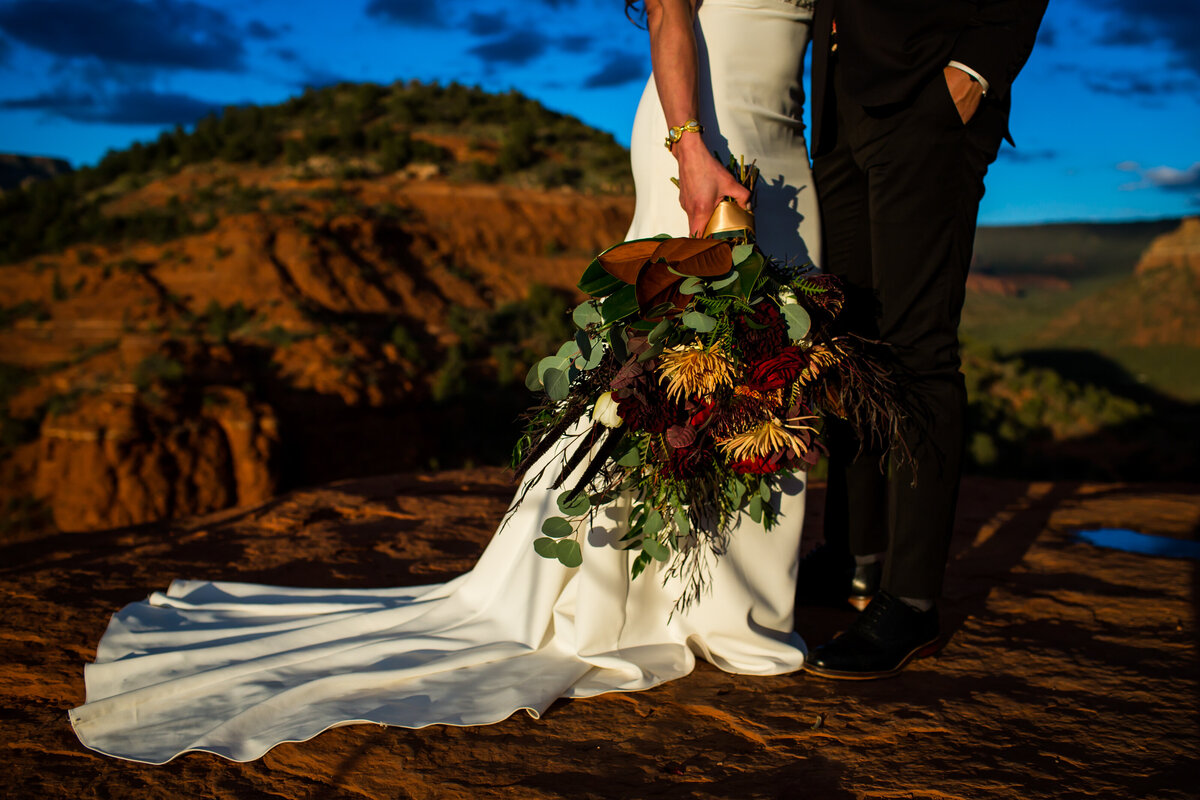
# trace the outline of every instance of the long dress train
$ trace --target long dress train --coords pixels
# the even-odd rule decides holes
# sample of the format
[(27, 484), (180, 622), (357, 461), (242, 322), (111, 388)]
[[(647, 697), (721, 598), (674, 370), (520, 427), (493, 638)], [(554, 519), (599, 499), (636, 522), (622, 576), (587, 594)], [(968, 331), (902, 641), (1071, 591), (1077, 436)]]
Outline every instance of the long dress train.
[[(797, 670), (804, 660), (803, 643), (793, 631), (792, 605), (804, 500), (803, 482), (793, 478), (775, 500), (782, 518), (770, 533), (743, 515), (727, 552), (712, 569), (710, 589), (687, 613), (670, 613), (683, 587), (655, 564), (633, 582), (629, 579), (630, 554), (618, 548), (631, 503), (627, 496), (604, 508), (591, 529), (577, 531), (584, 548), (584, 565), (572, 570), (536, 555), (531, 546), (545, 517), (556, 514), (553, 466), (533, 485), (471, 571), (444, 584), (386, 589), (301, 589), (234, 583), (180, 580), (115, 614), (98, 646), (95, 663), (85, 666), (86, 704), (70, 711), (70, 720), (83, 745), (110, 756), (162, 764), (187, 751), (206, 751), (237, 761), (253, 760), (281, 742), (306, 740), (331, 727), (362, 722), (417, 728), (433, 724), (472, 725), (497, 722), (523, 708), (536, 717), (557, 699), (645, 689), (691, 672), (697, 654), (725, 671), (749, 674), (778, 674)], [(759, 195), (760, 239), (768, 252), (800, 256), (804, 241), (815, 251), (816, 220), (807, 161), (800, 137), (798, 81), (811, 10), (786, 0), (706, 0), (696, 28), (703, 46), (706, 139), (712, 147), (756, 157), (775, 193)], [(639, 107), (631, 145), (639, 200), (629, 238), (687, 231), (670, 179), (676, 165), (662, 146), (665, 125), (651, 81)], [(542, 462), (562, 457), (557, 447)]]

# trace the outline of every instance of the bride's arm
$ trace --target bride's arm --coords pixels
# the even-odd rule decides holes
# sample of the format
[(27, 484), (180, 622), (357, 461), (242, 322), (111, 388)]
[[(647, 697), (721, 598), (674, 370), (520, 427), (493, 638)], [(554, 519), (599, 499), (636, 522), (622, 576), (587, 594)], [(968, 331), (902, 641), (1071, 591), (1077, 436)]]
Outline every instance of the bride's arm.
[[(698, 119), (699, 101), (697, 46), (693, 25), (694, 13), (693, 0), (645, 0), (647, 26), (650, 36), (652, 66), (659, 97), (668, 126), (682, 126), (688, 119)], [(671, 149), (679, 164), (679, 203), (688, 215), (690, 233), (694, 235), (701, 233), (717, 203), (725, 196), (732, 197), (744, 206), (749, 201), (749, 193), (707, 149), (700, 135), (686, 132)]]

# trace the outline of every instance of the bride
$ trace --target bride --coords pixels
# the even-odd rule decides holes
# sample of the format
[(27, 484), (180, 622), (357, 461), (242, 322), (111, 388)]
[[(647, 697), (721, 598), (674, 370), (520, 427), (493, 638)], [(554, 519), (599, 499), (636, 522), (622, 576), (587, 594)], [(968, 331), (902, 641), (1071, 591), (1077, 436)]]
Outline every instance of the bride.
[[(304, 741), (331, 727), (364, 721), (414, 728), (435, 724), (472, 725), (499, 722), (521, 708), (536, 717), (557, 699), (645, 689), (690, 673), (697, 655), (728, 672), (762, 675), (792, 672), (804, 664), (804, 644), (793, 631), (793, 601), (804, 500), (804, 486), (797, 478), (783, 488), (778, 525), (769, 533), (743, 514), (732, 535), (728, 552), (714, 563), (708, 592), (685, 613), (670, 613), (683, 588), (655, 563), (631, 582), (629, 553), (619, 548), (631, 501), (623, 497), (604, 509), (579, 539), (587, 545), (582, 567), (572, 569), (537, 555), (531, 546), (543, 519), (556, 513), (553, 473), (537, 464), (526, 474), (547, 476), (534, 482), (471, 571), (445, 584), (383, 589), (302, 589), (182, 579), (115, 614), (85, 672), (87, 703), (69, 712), (72, 726), (85, 747), (113, 756), (157, 765), (188, 751), (206, 751), (237, 761), (254, 760), (281, 742)], [(758, 238), (765, 253), (802, 263), (818, 250), (815, 199), (802, 132), (799, 77), (813, 9), (806, 0), (703, 0), (696, 9), (686, 0), (645, 0), (654, 69), (634, 121), (631, 150), (638, 202), (628, 238), (699, 232), (721, 195), (748, 200), (710, 151), (756, 160), (761, 172), (757, 202)], [(669, 150), (662, 145), (669, 128), (679, 129)]]

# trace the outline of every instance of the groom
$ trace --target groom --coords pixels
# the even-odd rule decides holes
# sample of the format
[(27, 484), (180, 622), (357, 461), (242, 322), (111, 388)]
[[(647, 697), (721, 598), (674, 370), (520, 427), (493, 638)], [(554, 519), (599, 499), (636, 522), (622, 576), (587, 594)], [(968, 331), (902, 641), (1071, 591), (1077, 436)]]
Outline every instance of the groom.
[(834, 591), (873, 598), (851, 628), (810, 654), (807, 671), (830, 678), (863, 679), (895, 675), (915, 658), (935, 652), (940, 634), (935, 601), (940, 595), (954, 517), (963, 447), (966, 394), (959, 361), (957, 331), (985, 174), (1007, 134), (1010, 85), (1030, 54), (1048, 0), (817, 0), (814, 24), (813, 97), (814, 176), (823, 221), (824, 269), (842, 279), (847, 289), (846, 321), (851, 332), (887, 343), (910, 414), (904, 435), (912, 462), (881, 465), (881, 451), (861, 447), (850, 431), (831, 429), (825, 547), (801, 565), (801, 589), (815, 575), (842, 575)]

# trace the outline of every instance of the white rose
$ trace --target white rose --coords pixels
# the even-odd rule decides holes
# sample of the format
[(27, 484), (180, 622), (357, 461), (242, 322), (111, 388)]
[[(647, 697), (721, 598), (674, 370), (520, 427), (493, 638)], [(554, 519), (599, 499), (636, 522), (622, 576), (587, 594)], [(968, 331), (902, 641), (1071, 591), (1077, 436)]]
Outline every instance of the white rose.
[(618, 411), (618, 405), (613, 396), (613, 392), (606, 392), (598, 397), (595, 403), (592, 414), (592, 421), (600, 423), (610, 428), (618, 428), (623, 422)]

